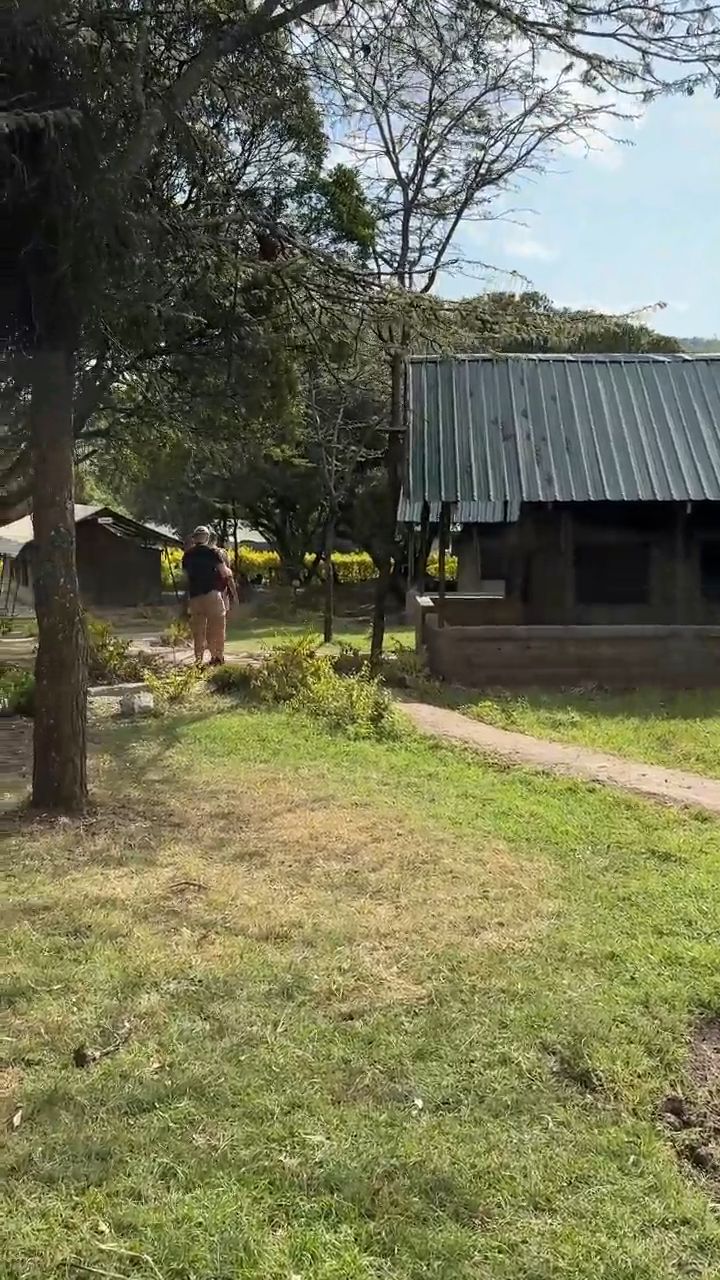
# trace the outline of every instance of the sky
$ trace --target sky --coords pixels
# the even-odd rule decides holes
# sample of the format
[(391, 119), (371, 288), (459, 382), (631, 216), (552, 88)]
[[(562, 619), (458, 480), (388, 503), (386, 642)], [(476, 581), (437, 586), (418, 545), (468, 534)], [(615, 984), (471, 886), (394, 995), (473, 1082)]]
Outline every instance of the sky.
[[(464, 228), (459, 241), (466, 255), (505, 271), (517, 271), (530, 280), (529, 286), (547, 294), (558, 304), (621, 313), (664, 301), (666, 308), (643, 317), (654, 328), (681, 337), (720, 335), (720, 101), (701, 93), (693, 98), (664, 99), (649, 106), (640, 122), (615, 127), (632, 145), (606, 144), (588, 156), (573, 153), (556, 155), (549, 169), (520, 184), (507, 202), (515, 210), (510, 221), (470, 224)], [(449, 297), (469, 296), (486, 288), (523, 288), (506, 275), (489, 277), (479, 272), (480, 279), (455, 277), (442, 279), (440, 292)]]

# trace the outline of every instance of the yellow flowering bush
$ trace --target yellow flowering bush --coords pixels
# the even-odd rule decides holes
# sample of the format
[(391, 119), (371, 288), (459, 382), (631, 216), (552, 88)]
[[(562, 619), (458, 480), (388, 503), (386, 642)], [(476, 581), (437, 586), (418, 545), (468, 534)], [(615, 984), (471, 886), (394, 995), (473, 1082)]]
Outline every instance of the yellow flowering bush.
[[(280, 571), (280, 558), (276, 552), (245, 547), (240, 547), (234, 571), (251, 579), (260, 575), (267, 581), (277, 581)], [(368, 582), (377, 576), (376, 568), (370, 556), (364, 552), (336, 552), (332, 558), (340, 583), (348, 585)], [(163, 587), (166, 591), (173, 590), (173, 574), (177, 585), (182, 586), (182, 550), (178, 548), (170, 550), (162, 559)], [(446, 561), (447, 580), (455, 580), (457, 572), (457, 558), (448, 554)], [(439, 573), (438, 557), (436, 553), (430, 556), (428, 563), (428, 574), (436, 578)], [(305, 562), (308, 567), (313, 563), (314, 556), (306, 555)]]

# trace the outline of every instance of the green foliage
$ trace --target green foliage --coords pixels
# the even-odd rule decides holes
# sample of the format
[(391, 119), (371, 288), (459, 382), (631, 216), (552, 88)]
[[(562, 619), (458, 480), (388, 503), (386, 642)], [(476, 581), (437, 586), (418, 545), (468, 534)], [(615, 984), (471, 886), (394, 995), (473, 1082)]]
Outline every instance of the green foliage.
[(144, 680), (155, 701), (156, 709), (160, 711), (185, 705), (190, 701), (204, 679), (204, 673), (193, 664), (185, 664), (144, 671)]
[(367, 738), (385, 738), (395, 736), (398, 730), (391, 699), (380, 677), (372, 676), (369, 665), (365, 663), (357, 673), (343, 676), (334, 670), (331, 660), (323, 657), (293, 698), (290, 705), (293, 709), (320, 721), (327, 727), (352, 737)]
[(358, 669), (349, 674), (340, 674), (333, 659), (317, 653), (318, 638), (309, 633), (286, 644), (268, 651), (263, 665), (253, 676), (252, 687), (264, 703), (287, 704), (294, 710), (321, 722), (328, 728), (352, 737), (381, 739), (397, 734), (397, 725), (390, 697), (380, 678), (372, 675), (368, 663), (363, 661)]
[(361, 260), (367, 256), (367, 251), (374, 247), (377, 229), (374, 213), (365, 193), (356, 170), (345, 164), (338, 164), (328, 173), (304, 184), (301, 192), (308, 199), (309, 209), (305, 219), (305, 229), (315, 235), (324, 231), (330, 233), (331, 243), (354, 244), (359, 248)]
[(147, 668), (157, 664), (147, 655), (139, 655), (131, 653), (130, 641), (118, 636), (111, 626), (104, 621), (88, 616), (86, 620), (88, 647), (88, 674), (90, 684), (111, 684), (144, 679)]
[(383, 676), (387, 684), (399, 688), (423, 688), (430, 680), (426, 663), (423, 657), (412, 648), (396, 640), (391, 647), (391, 653), (385, 657), (382, 668)]
[(254, 676), (253, 687), (262, 701), (279, 704), (291, 702), (306, 684), (318, 674), (320, 664), (323, 660), (317, 653), (319, 638), (308, 632), (265, 652), (263, 665)]
[(0, 617), (0, 637), (5, 637), (11, 634), (13, 630), (13, 624), (11, 619), (7, 617)]
[(188, 618), (183, 615), (172, 620), (160, 634), (160, 639), (163, 645), (174, 649), (185, 647), (190, 644), (192, 632)]
[(34, 675), (20, 668), (12, 667), (0, 668), (0, 716), (25, 716), (30, 717), (34, 716), (35, 684)]
[(253, 669), (239, 664), (227, 663), (222, 666), (211, 668), (206, 675), (206, 681), (209, 688), (214, 692), (221, 695), (236, 696), (243, 696), (251, 692), (253, 685)]
[[(231, 554), (235, 572), (251, 580), (260, 574), (267, 582), (276, 583), (281, 579), (281, 558), (276, 551), (257, 551), (250, 548), (240, 548), (237, 558)], [(332, 561), (338, 581), (343, 585), (360, 584), (374, 580), (377, 576), (377, 568), (371, 556), (365, 551), (332, 553)], [(183, 551), (174, 548), (162, 562), (162, 579), (165, 590), (173, 590), (173, 574), (175, 583), (179, 585), (182, 574), (181, 565)], [(446, 576), (448, 581), (454, 581), (457, 576), (457, 558), (452, 555), (446, 555)], [(428, 559), (427, 572), (432, 577), (438, 577), (439, 571), (438, 554), (434, 551)], [(301, 558), (305, 569), (309, 569), (315, 558), (306, 552)], [(324, 577), (324, 566), (321, 562), (317, 571), (320, 578)]]

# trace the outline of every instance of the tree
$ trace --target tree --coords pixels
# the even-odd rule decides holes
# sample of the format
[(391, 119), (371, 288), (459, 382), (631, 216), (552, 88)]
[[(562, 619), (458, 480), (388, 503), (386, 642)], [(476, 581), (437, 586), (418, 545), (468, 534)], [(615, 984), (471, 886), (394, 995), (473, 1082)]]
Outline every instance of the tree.
[[(39, 636), (33, 782), (33, 802), (46, 809), (81, 810), (87, 791), (85, 756), (86, 681), (85, 642), (74, 555), (73, 470), (75, 431), (94, 396), (116, 377), (103, 325), (119, 294), (125, 296), (152, 271), (162, 245), (177, 232), (178, 215), (192, 210), (197, 193), (204, 198), (218, 176), (218, 157), (237, 154), (238, 87), (265, 75), (271, 84), (278, 68), (292, 61), (280, 33), (318, 3), (266, 1), (254, 7), (199, 3), (189, 13), (184, 3), (157, 6), (65, 3), (49, 0), (47, 4), (12, 4), (0, 27), (0, 56), (5, 69), (0, 138), (3, 250), (2, 303), (4, 347), (14, 357), (10, 377), (23, 388), (28, 433), (4, 474), (9, 511), (31, 490), (34, 516), (37, 569), (35, 576)], [(264, 192), (260, 183), (254, 197), (261, 206)], [(252, 124), (250, 97), (243, 103)]]
[(539, 166), (552, 148), (597, 130), (608, 111), (596, 99), (582, 100), (577, 74), (567, 68), (547, 69), (536, 60), (519, 54), (513, 29), (492, 10), (451, 8), (430, 0), (396, 0), (371, 22), (352, 13), (324, 42), (318, 74), (331, 88), (328, 110), (336, 103), (345, 144), (363, 172), (377, 227), (372, 256), (378, 283), (390, 283), (399, 296), (395, 316), (378, 327), (391, 371), (387, 461), (390, 518), (378, 586), (373, 628), (372, 657), (377, 660), (383, 648), (385, 599), (391, 576), (395, 537), (393, 515), (400, 495), (403, 422), (403, 363), (422, 327), (418, 306), (403, 305), (403, 295), (429, 296), (441, 270), (472, 266), (453, 249), (463, 219), (491, 217), (497, 197), (518, 174)]
[[(336, 131), (363, 173), (378, 225), (374, 257), (376, 275), (406, 295), (382, 333), (392, 374), (387, 457), (389, 511), (394, 511), (401, 486), (403, 361), (423, 327), (419, 306), (407, 306), (407, 295), (430, 295), (441, 270), (467, 273), (480, 265), (455, 250), (456, 235), (464, 220), (494, 217), (498, 194), (512, 185), (517, 175), (544, 164), (551, 151), (575, 138), (591, 145), (593, 136), (623, 118), (631, 107), (620, 99), (648, 98), (669, 89), (691, 93), (702, 80), (718, 78), (718, 13), (698, 8), (688, 22), (679, 7), (645, 4), (631, 11), (601, 4), (549, 3), (534, 11), (512, 5), (450, 0), (395, 0), (368, 16), (351, 5), (320, 46), (318, 80), (327, 87), (326, 108), (336, 116)], [(376, 603), (372, 652), (378, 658), (384, 633), (384, 597), (390, 578), (394, 538), (391, 518)]]

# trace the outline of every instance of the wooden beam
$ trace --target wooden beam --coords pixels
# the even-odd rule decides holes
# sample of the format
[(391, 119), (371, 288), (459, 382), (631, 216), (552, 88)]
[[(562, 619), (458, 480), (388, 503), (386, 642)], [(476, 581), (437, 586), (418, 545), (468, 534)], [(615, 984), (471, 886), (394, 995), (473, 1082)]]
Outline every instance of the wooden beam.
[(562, 600), (562, 613), (564, 621), (567, 625), (573, 621), (575, 606), (574, 556), (573, 519), (571, 510), (564, 509), (561, 513), (561, 548)]
[(674, 571), (675, 575), (674, 588), (674, 623), (682, 624), (686, 621), (687, 613), (686, 570), (687, 565), (686, 546), (686, 504), (678, 503), (675, 508), (674, 539)]
[(438, 625), (440, 629), (445, 626), (446, 576), (446, 562), (448, 514), (447, 504), (442, 503), (440, 512), (439, 535), (439, 582), (438, 605)]

